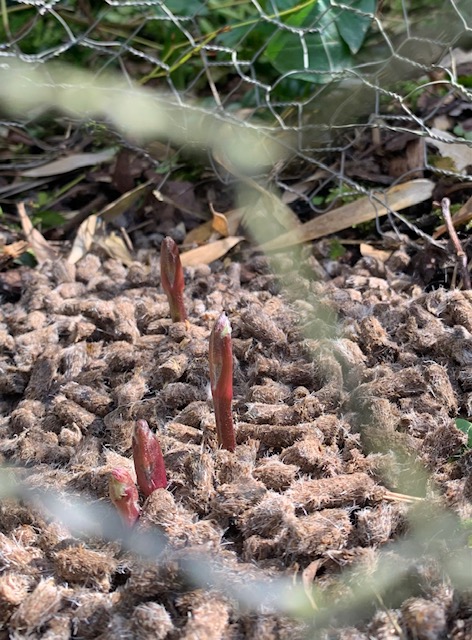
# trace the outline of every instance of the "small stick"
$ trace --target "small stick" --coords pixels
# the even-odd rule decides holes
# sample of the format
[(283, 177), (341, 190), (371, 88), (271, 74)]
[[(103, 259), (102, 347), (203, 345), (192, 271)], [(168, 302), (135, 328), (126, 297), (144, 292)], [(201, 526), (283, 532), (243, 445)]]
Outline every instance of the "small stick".
[(134, 481), (129, 472), (123, 468), (116, 468), (111, 471), (109, 479), (109, 495), (110, 499), (116, 508), (124, 522), (128, 527), (132, 527), (138, 519), (140, 514), (139, 499), (138, 492)]
[(187, 315), (183, 297), (184, 287), (184, 276), (178, 248), (174, 240), (170, 237), (166, 237), (161, 244), (160, 264), (161, 272), (161, 281), (162, 287), (168, 299), (172, 321), (175, 322), (183, 322), (187, 319)]
[(139, 488), (146, 498), (154, 491), (159, 488), (166, 488), (167, 484), (166, 470), (161, 448), (157, 436), (153, 434), (146, 420), (141, 419), (136, 422), (134, 430), (132, 443), (134, 464)]
[(463, 289), (471, 289), (471, 284), (470, 275), (468, 269), (467, 256), (463, 249), (452, 221), (450, 210), (450, 200), (444, 197), (441, 201), (440, 206), (447, 230), (452, 242), (456, 255), (462, 278), (462, 283)]
[(233, 368), (231, 334), (231, 327), (228, 319), (223, 312), (217, 320), (210, 335), (209, 350), (210, 383), (214, 406), (217, 436), (219, 446), (230, 451), (234, 451), (236, 445), (232, 413), (233, 383)]
[(424, 502), (425, 498), (394, 492), (387, 490), (384, 495), (385, 499), (396, 502), (402, 502), (411, 503)]

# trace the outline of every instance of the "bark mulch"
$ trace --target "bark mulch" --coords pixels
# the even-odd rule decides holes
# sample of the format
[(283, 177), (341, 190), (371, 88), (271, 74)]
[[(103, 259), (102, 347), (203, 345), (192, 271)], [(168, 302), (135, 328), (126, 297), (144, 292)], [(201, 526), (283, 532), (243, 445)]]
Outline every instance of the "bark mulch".
[[(131, 552), (122, 541), (89, 534), (80, 537), (39, 505), (23, 499), (5, 498), (0, 505), (0, 638), (60, 640), (70, 638), (206, 639), (337, 638), (344, 640), (472, 638), (472, 597), (469, 548), (472, 488), (472, 454), (454, 418), (472, 416), (472, 292), (440, 289), (426, 293), (403, 270), (409, 257), (399, 248), (385, 264), (363, 257), (353, 266), (341, 265), (326, 283), (313, 277), (317, 265), (307, 260), (302, 273), (289, 258), (280, 258), (270, 267), (265, 257), (253, 253), (243, 262), (186, 269), (186, 301), (190, 322), (172, 324), (160, 282), (158, 258), (124, 267), (116, 261), (87, 254), (75, 267), (60, 261), (23, 273), (20, 299), (3, 303), (0, 312), (0, 459), (26, 490), (55, 491), (65, 503), (79, 496), (87, 505), (108, 505), (108, 475), (119, 465), (132, 471), (131, 440), (135, 419), (145, 419), (159, 435), (170, 484), (146, 499), (136, 532), (159, 532), (165, 548), (153, 559)], [(223, 309), (232, 324), (234, 363), (234, 409), (237, 445), (235, 453), (217, 449), (208, 375), (208, 337), (214, 322)], [(288, 615), (269, 603), (280, 577), (289, 582), (284, 601), (298, 585), (300, 617)], [(242, 602), (236, 595), (253, 580), (262, 581), (268, 600), (258, 606), (259, 591)], [(468, 585), (460, 584), (458, 565), (470, 573)], [(197, 576), (188, 568), (200, 562), (203, 571)]]

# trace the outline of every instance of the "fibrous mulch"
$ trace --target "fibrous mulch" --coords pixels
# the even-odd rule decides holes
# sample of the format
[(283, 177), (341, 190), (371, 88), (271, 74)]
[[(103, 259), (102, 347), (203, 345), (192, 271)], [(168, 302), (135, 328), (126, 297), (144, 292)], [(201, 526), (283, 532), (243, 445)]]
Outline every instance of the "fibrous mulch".
[[(6, 498), (0, 508), (0, 638), (262, 639), (319, 637), (352, 640), (411, 638), (423, 640), (472, 638), (471, 584), (456, 584), (435, 552), (417, 557), (405, 557), (395, 545), (407, 540), (417, 522), (434, 520), (436, 512), (453, 514), (455, 543), (442, 551), (451, 561), (467, 550), (467, 535), (461, 537), (461, 523), (472, 517), (472, 467), (464, 433), (455, 426), (455, 417), (472, 415), (472, 293), (441, 289), (426, 293), (402, 272), (409, 257), (400, 249), (383, 265), (369, 258), (335, 268), (330, 281), (317, 281), (309, 258), (302, 271), (285, 256), (269, 267), (267, 259), (254, 253), (243, 261), (186, 269), (186, 301), (190, 322), (172, 324), (160, 281), (157, 257), (124, 268), (119, 262), (88, 255), (75, 266), (60, 261), (23, 274), (21, 299), (1, 304), (0, 458), (26, 489), (52, 490), (64, 498), (79, 497), (88, 504), (108, 504), (108, 474), (119, 465), (132, 471), (131, 440), (135, 419), (145, 418), (160, 437), (170, 484), (144, 500), (137, 533), (158, 531), (166, 546), (155, 558), (139, 556), (117, 540), (88, 535), (80, 538), (38, 506), (22, 499)], [(234, 407), (237, 447), (234, 453), (218, 450), (208, 379), (208, 337), (214, 322), (223, 309), (233, 325)], [(268, 605), (237, 601), (237, 588), (254, 579), (275, 586), (279, 577), (306, 589), (300, 617), (291, 617)], [(355, 593), (386, 557), (398, 568), (400, 578), (387, 588), (364, 592), (363, 602)], [(186, 563), (201, 558), (222, 579), (190, 576)], [(322, 597), (316, 603), (312, 585)]]

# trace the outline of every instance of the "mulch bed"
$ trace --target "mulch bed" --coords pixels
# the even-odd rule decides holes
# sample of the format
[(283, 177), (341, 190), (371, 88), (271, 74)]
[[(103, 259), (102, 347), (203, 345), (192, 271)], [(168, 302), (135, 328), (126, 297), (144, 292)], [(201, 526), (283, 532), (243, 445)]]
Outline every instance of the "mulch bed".
[[(167, 300), (161, 289), (157, 256), (125, 268), (119, 262), (89, 254), (74, 267), (61, 261), (23, 272), (21, 298), (1, 305), (0, 458), (29, 489), (54, 490), (66, 500), (79, 496), (88, 504), (108, 504), (108, 476), (119, 465), (132, 471), (131, 440), (135, 419), (144, 418), (159, 435), (170, 484), (144, 501), (137, 532), (159, 531), (167, 545), (155, 559), (140, 557), (117, 540), (89, 535), (79, 538), (35, 504), (8, 497), (0, 506), (0, 638), (256, 639), (317, 637), (350, 640), (410, 638), (425, 640), (472, 638), (472, 589), (457, 584), (448, 563), (463, 558), (468, 540), (464, 522), (472, 517), (472, 458), (454, 418), (472, 416), (472, 293), (441, 289), (426, 293), (403, 271), (410, 258), (398, 248), (385, 264), (368, 257), (331, 268), (331, 279), (322, 281), (315, 278), (317, 265), (307, 257), (302, 274), (287, 256), (270, 263), (261, 255), (246, 253), (244, 261), (186, 269), (188, 323), (170, 323)], [(222, 309), (229, 316), (233, 333), (236, 452), (218, 451), (208, 379), (208, 336)], [(278, 612), (275, 605), (254, 606), (238, 601), (232, 587), (261, 579), (269, 590), (281, 577), (306, 588), (298, 619)], [(418, 524), (439, 522), (449, 512), (454, 529), (441, 539), (442, 557), (429, 537), (415, 557), (405, 557), (400, 548)], [(368, 591), (367, 580), (387, 559), (399, 574), (387, 588)], [(208, 561), (222, 580), (188, 576), (188, 561)], [(312, 585), (325, 602), (310, 600)], [(363, 601), (357, 592), (365, 584)]]

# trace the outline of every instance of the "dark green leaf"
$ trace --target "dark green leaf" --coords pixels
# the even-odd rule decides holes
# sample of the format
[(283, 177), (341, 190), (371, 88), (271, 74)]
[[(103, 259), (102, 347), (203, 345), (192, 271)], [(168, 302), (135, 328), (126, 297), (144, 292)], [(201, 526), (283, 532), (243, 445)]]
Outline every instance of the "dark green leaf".
[[(348, 46), (352, 54), (356, 54), (361, 47), (372, 21), (372, 17), (375, 11), (376, 5), (376, 0), (354, 0), (343, 3), (350, 6), (353, 10), (342, 10), (336, 18), (336, 22), (340, 35)], [(361, 15), (354, 10), (356, 10), (370, 15)]]
[(49, 229), (57, 227), (62, 225), (65, 221), (65, 217), (60, 213), (55, 211), (49, 210), (45, 210), (40, 212), (33, 216), (32, 220), (33, 226), (39, 226), (43, 229)]
[[(291, 77), (317, 83), (327, 83), (353, 65), (352, 53), (357, 52), (361, 45), (371, 21), (371, 17), (362, 15), (350, 9), (332, 6), (330, 0), (317, 0), (308, 4), (301, 2), (299, 9), (289, 14), (284, 14), (288, 7), (286, 0), (277, 0), (277, 10), (281, 13), (280, 20), (291, 29), (280, 28), (265, 48), (265, 56), (280, 73), (292, 73)], [(376, 0), (347, 0), (349, 7), (364, 12), (369, 12), (375, 9)]]

